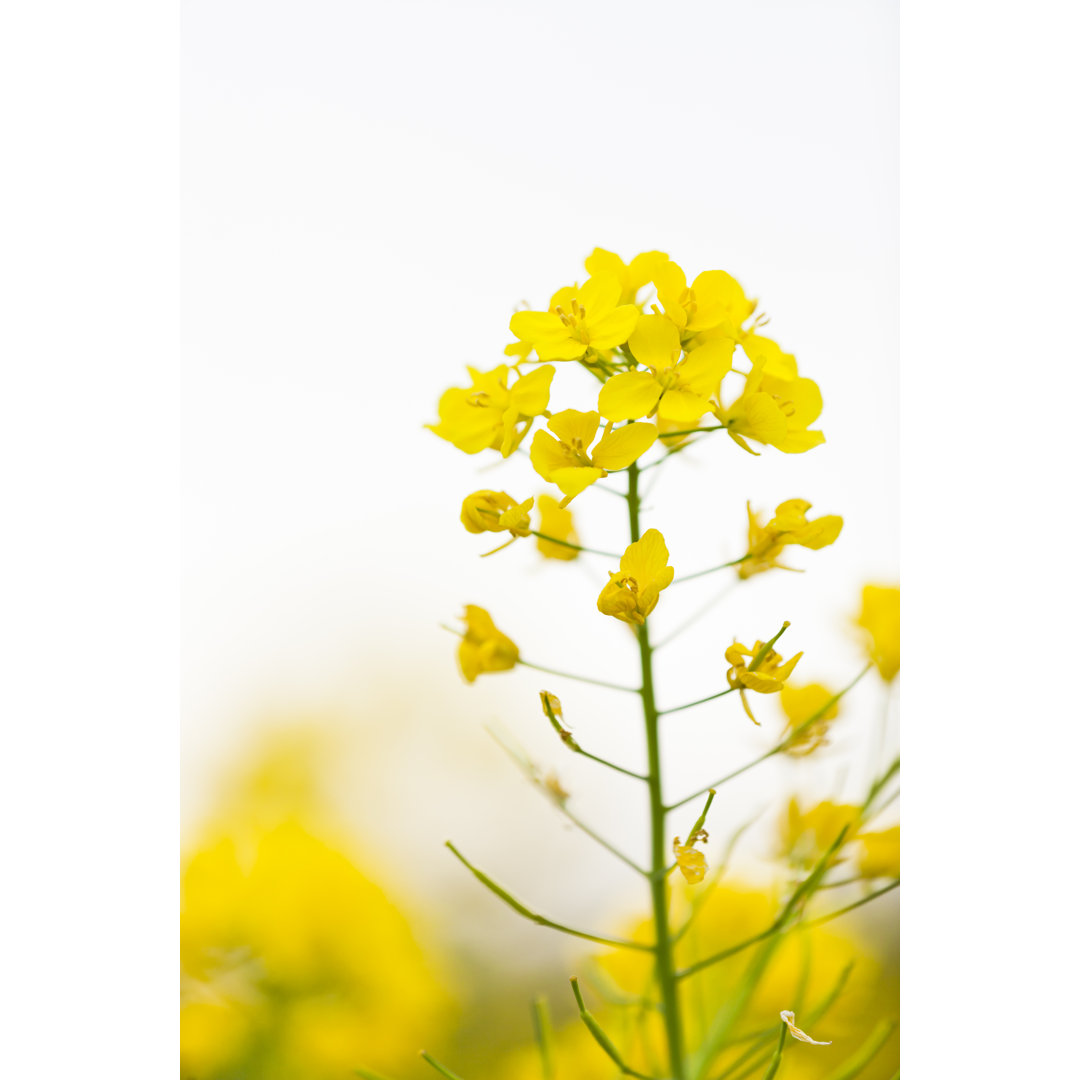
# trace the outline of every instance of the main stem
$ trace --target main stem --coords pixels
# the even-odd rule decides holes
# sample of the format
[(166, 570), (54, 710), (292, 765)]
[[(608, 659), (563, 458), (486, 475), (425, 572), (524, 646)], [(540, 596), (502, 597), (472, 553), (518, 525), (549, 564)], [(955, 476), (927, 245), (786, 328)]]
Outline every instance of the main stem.
[[(653, 912), (656, 958), (656, 974), (660, 991), (673, 1080), (685, 1080), (682, 1028), (672, 938), (670, 931), (666, 877), (667, 855), (659, 737), (659, 718), (653, 689), (652, 652), (647, 622), (637, 629), (641, 669), (641, 688), (647, 743), (651, 841), (650, 887)], [(640, 501), (638, 491), (639, 468), (635, 463), (628, 468), (628, 500), (631, 543), (640, 540)]]

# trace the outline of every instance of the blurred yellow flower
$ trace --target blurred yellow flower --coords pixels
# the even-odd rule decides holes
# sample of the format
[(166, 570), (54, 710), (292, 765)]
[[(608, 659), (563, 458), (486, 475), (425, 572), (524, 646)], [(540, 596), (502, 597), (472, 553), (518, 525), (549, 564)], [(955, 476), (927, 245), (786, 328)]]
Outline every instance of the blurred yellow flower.
[(655, 413), (662, 420), (693, 425), (713, 406), (711, 398), (717, 391), (724, 376), (730, 369), (734, 342), (713, 342), (690, 352), (684, 360), (679, 360), (682, 352), (678, 330), (672, 322), (659, 315), (642, 315), (628, 343), (634, 358), (649, 369), (624, 372), (611, 377), (599, 391), (598, 409), (605, 418), (613, 421), (638, 419)]
[[(802, 810), (797, 799), (793, 797), (789, 802), (785, 819), (781, 823), (781, 852), (798, 865), (807, 866), (814, 864), (826, 853), (846, 827), (849, 831), (844, 843), (855, 840), (853, 830), (857, 825), (860, 815), (860, 807), (849, 804), (839, 804), (829, 800), (822, 801), (806, 811)], [(833, 861), (839, 861), (840, 855), (839, 850)]]
[(866, 585), (862, 592), (862, 608), (856, 624), (864, 630), (868, 654), (885, 682), (891, 682), (900, 671), (900, 592), (898, 587)]
[(725, 651), (725, 657), (730, 665), (726, 678), (731, 689), (738, 689), (744, 710), (748, 716), (755, 724), (759, 724), (751, 711), (746, 694), (747, 690), (762, 693), (780, 692), (804, 653), (800, 652), (785, 662), (775, 650), (770, 648), (755, 666), (754, 659), (765, 646), (765, 642), (757, 641), (751, 650), (737, 641)]
[(579, 539), (574, 527), (571, 511), (561, 506), (559, 501), (547, 495), (541, 495), (537, 503), (540, 514), (540, 527), (537, 531), (553, 539), (537, 538), (537, 549), (543, 557), (569, 561), (576, 559), (580, 553), (576, 547), (566, 546), (579, 544)]
[(182, 878), (180, 1072), (184, 1080), (328, 1080), (349, 1074), (361, 1059), (377, 1068), (392, 1068), (434, 1031), (445, 1030), (447, 998), (401, 913), (345, 853), (320, 838), (304, 820), (316, 817), (318, 779), (313, 773), (313, 746), (308, 740), (277, 738), (264, 747), (205, 831), (206, 840), (187, 858)]
[(610, 350), (626, 342), (638, 317), (638, 309), (632, 304), (620, 304), (622, 288), (619, 278), (609, 273), (588, 278), (580, 288), (560, 290), (557, 303), (553, 301), (553, 310), (547, 312), (519, 311), (510, 319), (510, 329), (521, 341), (531, 343), (541, 361), (581, 359), (590, 351)]
[(900, 825), (880, 831), (862, 833), (859, 837), (860, 848), (857, 860), (860, 875), (867, 878), (887, 877), (897, 879), (900, 875)]
[(792, 569), (777, 562), (784, 548), (790, 544), (818, 550), (835, 542), (842, 530), (843, 518), (837, 515), (828, 515), (809, 521), (806, 515), (812, 504), (803, 499), (790, 499), (778, 505), (773, 518), (764, 524), (747, 501), (747, 510), (749, 522), (747, 558), (737, 566), (739, 578), (745, 579), (773, 568)]
[(833, 692), (820, 684), (812, 683), (797, 687), (788, 683), (780, 691), (780, 705), (788, 720), (785, 736), (789, 736), (820, 711), (820, 716), (785, 747), (785, 752), (797, 755), (808, 754), (827, 742), (827, 735), (830, 724), (839, 714), (840, 703)]
[(539, 367), (511, 383), (509, 366), (501, 365), (489, 372), (480, 372), (477, 368), (467, 367), (473, 384), (467, 388), (453, 387), (444, 392), (438, 405), (439, 423), (426, 425), (428, 429), (468, 454), (474, 454), (488, 448), (499, 450), (505, 458), (520, 445), (534, 418), (547, 410), (554, 367), (550, 365)]
[[(762, 1077), (775, 1048), (778, 1011), (793, 1011), (824, 1044), (802, 1053), (789, 1047), (781, 1075), (796, 1080), (824, 1080), (835, 1075), (876, 1024), (899, 1015), (898, 984), (893, 960), (887, 969), (866, 942), (838, 922), (824, 926), (796, 929), (777, 939), (770, 961), (760, 976), (752, 977), (757, 950), (750, 948), (696, 973), (686, 984), (684, 1019), (687, 1046), (698, 1047), (722, 1013), (732, 1009), (733, 1023), (727, 1040), (706, 1075)], [(620, 949), (597, 958), (593, 992), (597, 1020), (617, 1040), (632, 1068), (662, 1076), (662, 1021), (654, 1009), (629, 1009), (622, 1003), (652, 993), (652, 967), (648, 955)], [(673, 889), (676, 908), (691, 907), (696, 913), (688, 931), (679, 939), (677, 963), (681, 968), (767, 932), (778, 912), (778, 897), (770, 891), (723, 884), (712, 890)], [(575, 1080), (578, 1046), (589, 1078), (612, 1076), (610, 1062), (599, 1056), (595, 1074), (591, 1068), (594, 1057), (584, 1044), (569, 1043), (570, 1030), (557, 1034), (554, 1059)], [(859, 1078), (890, 1080), (897, 1068), (900, 1042), (895, 1034)], [(522, 1054), (513, 1059), (519, 1071), (499, 1072), (499, 1080), (540, 1080), (540, 1071)], [(643, 920), (624, 935), (639, 941), (650, 941), (651, 921)]]
[(629, 545), (621, 559), (619, 574), (609, 572), (609, 581), (602, 589), (597, 604), (599, 611), (633, 625), (643, 625), (647, 616), (655, 609), (660, 592), (672, 583), (675, 569), (667, 564), (669, 555), (662, 533), (655, 529), (649, 529), (638, 541)]
[(651, 447), (657, 436), (656, 427), (650, 424), (630, 424), (614, 430), (610, 424), (590, 454), (589, 449), (599, 429), (601, 414), (570, 409), (558, 413), (551, 417), (547, 425), (557, 438), (542, 430), (535, 432), (530, 453), (530, 459), (536, 471), (543, 479), (556, 484), (565, 496), (563, 506), (597, 480), (607, 475), (607, 471), (625, 468), (635, 461)]
[(514, 668), (519, 658), (519, 649), (510, 638), (497, 629), (489, 613), (477, 605), (466, 605), (464, 618), (466, 629), (459, 646), (458, 657), (461, 673), (468, 683), (473, 683), (480, 673), (505, 671)]

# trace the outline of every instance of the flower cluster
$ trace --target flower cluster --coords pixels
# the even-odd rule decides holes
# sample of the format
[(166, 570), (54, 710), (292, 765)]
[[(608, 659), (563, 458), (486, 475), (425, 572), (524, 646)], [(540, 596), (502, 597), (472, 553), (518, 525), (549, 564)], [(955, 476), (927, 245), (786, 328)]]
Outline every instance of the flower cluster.
[[(512, 909), (541, 925), (606, 945), (647, 953), (667, 1061), (662, 1075), (685, 1080), (689, 1059), (677, 984), (742, 949), (723, 950), (711, 957), (677, 960), (682, 931), (673, 932), (669, 899), (672, 875), (691, 888), (716, 875), (703, 852), (715, 786), (669, 802), (663, 790), (661, 723), (669, 715), (737, 693), (752, 723), (751, 695), (773, 696), (788, 720), (777, 744), (749, 764), (724, 774), (716, 787), (779, 752), (801, 757), (825, 745), (847, 687), (835, 693), (820, 683), (791, 684), (803, 652), (783, 657), (775, 647), (789, 622), (767, 640), (710, 649), (710, 668), (719, 690), (683, 704), (660, 707), (652, 652), (694, 623), (690, 618), (655, 642), (650, 633), (663, 593), (673, 586), (693, 600), (695, 580), (725, 569), (738, 585), (785, 565), (789, 549), (821, 550), (837, 542), (845, 523), (837, 513), (810, 517), (811, 502), (802, 497), (782, 500), (770, 514), (747, 505), (748, 525), (743, 556), (678, 577), (665, 535), (641, 519), (653, 510), (644, 493), (661, 474), (642, 475), (700, 444), (710, 451), (801, 454), (825, 442), (816, 424), (823, 407), (818, 385), (800, 372), (795, 357), (762, 332), (767, 321), (736, 279), (723, 270), (706, 270), (692, 278), (664, 252), (648, 251), (628, 260), (599, 248), (585, 261), (585, 281), (557, 288), (546, 307), (515, 312), (502, 362), (489, 371), (468, 367), (470, 385), (446, 390), (430, 430), (465, 453), (515, 459), (531, 478), (465, 494), (459, 517), (469, 534), (502, 534), (505, 541), (486, 555), (533, 537), (543, 558), (570, 561), (586, 553), (606, 561), (595, 608), (635, 639), (640, 673), (618, 682), (562, 672), (529, 660), (482, 606), (466, 605), (457, 659), (465, 681), (522, 667), (636, 696), (644, 719), (647, 768), (643, 773), (588, 752), (566, 728), (560, 698), (543, 690), (542, 710), (566, 749), (648, 786), (650, 861), (644, 866), (595, 833), (575, 813), (576, 802), (558, 779), (512, 751), (529, 778), (570, 821), (648, 881), (652, 913), (647, 941), (612, 939), (570, 928), (537, 914), (448, 845), (473, 876)], [(816, 890), (851, 883), (824, 879), (835, 864), (855, 855), (857, 882), (898, 876), (899, 830), (866, 828), (895, 772), (873, 777), (869, 796), (856, 804), (825, 802), (805, 811), (793, 800), (783, 827), (783, 850), (797, 881), (767, 934), (784, 932), (797, 922)], [(867, 587), (858, 624), (872, 664), (887, 683), (899, 670), (898, 595), (884, 587)], [(630, 541), (593, 548), (582, 545), (574, 515), (600, 490), (624, 499)], [(585, 1027), (622, 1074), (641, 1076), (589, 1013), (576, 981), (573, 990)], [(709, 1028), (693, 1055), (702, 1076), (727, 1048)], [(707, 801), (691, 827), (676, 829), (666, 816), (707, 793)], [(786, 1034), (796, 1041), (829, 1047), (796, 1027), (792, 1008), (779, 1013)], [(582, 385), (589, 389), (568, 402), (561, 396)], [(711, 438), (724, 431), (736, 446)]]

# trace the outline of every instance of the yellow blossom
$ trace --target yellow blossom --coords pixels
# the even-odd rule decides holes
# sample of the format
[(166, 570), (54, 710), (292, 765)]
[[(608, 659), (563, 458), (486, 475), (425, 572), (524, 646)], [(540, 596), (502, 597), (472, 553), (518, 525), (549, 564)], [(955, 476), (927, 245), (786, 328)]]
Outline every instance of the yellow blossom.
[(797, 687), (786, 683), (780, 691), (780, 705), (789, 721), (785, 735), (790, 736), (812, 717), (821, 712), (815, 721), (801, 732), (794, 741), (785, 746), (785, 752), (797, 755), (806, 755), (826, 743), (828, 728), (839, 712), (839, 700), (833, 700), (837, 695), (820, 684), (812, 683)]
[(864, 631), (868, 654), (884, 680), (891, 683), (900, 670), (900, 592), (898, 587), (866, 585), (862, 593), (862, 609), (856, 623)]
[(706, 271), (698, 275), (688, 288), (685, 272), (679, 265), (670, 260), (657, 269), (653, 278), (664, 316), (677, 328), (684, 341), (695, 334), (709, 330), (716, 330), (736, 341), (741, 335), (743, 325), (756, 308), (756, 301), (748, 300), (741, 286), (731, 275), (719, 270)]
[(510, 531), (511, 537), (506, 543), (486, 554), (490, 555), (508, 545), (518, 538), (530, 535), (531, 527), (529, 513), (535, 500), (531, 497), (523, 503), (517, 503), (507, 493), (484, 489), (473, 493), (466, 497), (462, 504), (461, 521), (468, 532), (474, 533)]
[(709, 835), (703, 830), (699, 830), (688, 839), (686, 846), (682, 844), (679, 837), (675, 837), (673, 845), (676, 864), (688, 884), (697, 884), (704, 880), (708, 867), (704, 853), (695, 847), (696, 843), (706, 843)]
[(582, 359), (590, 352), (609, 350), (625, 343), (636, 323), (639, 312), (633, 304), (620, 304), (622, 289), (619, 279), (609, 274), (590, 277), (579, 289), (560, 291), (554, 310), (546, 312), (526, 311), (517, 312), (510, 320), (510, 329), (521, 341), (531, 343), (541, 361)]
[(632, 304), (636, 302), (637, 293), (652, 280), (657, 270), (669, 260), (667, 254), (657, 251), (650, 251), (635, 256), (627, 266), (617, 254), (598, 247), (592, 253), (585, 261), (585, 269), (593, 276), (607, 275), (617, 277), (622, 290), (620, 304)]
[(657, 529), (649, 529), (638, 541), (628, 546), (620, 561), (620, 573), (609, 573), (610, 580), (602, 589), (597, 604), (599, 611), (633, 625), (643, 625), (647, 616), (655, 609), (660, 592), (672, 583), (675, 570), (667, 564), (669, 553), (662, 534)]
[(763, 693), (773, 693), (781, 690), (803, 654), (799, 652), (787, 662), (772, 648), (755, 664), (754, 659), (766, 644), (758, 640), (751, 650), (737, 641), (725, 651), (725, 657), (731, 666), (727, 673), (728, 684), (733, 689), (738, 689), (744, 710), (748, 716), (755, 724), (759, 724), (750, 709), (746, 694), (747, 690)]
[(794, 357), (781, 351), (774, 341), (751, 334), (743, 341), (743, 348), (753, 362), (741, 394), (729, 407), (715, 406), (714, 412), (733, 440), (747, 452), (758, 453), (746, 444), (746, 439), (773, 446), (785, 453), (801, 453), (825, 442), (824, 433), (808, 428), (820, 415), (822, 408), (821, 394), (815, 381), (799, 376)]
[(568, 545), (578, 545), (579, 539), (574, 527), (572, 514), (570, 510), (560, 506), (559, 501), (547, 495), (540, 495), (537, 505), (540, 513), (540, 526), (538, 532), (544, 535), (537, 538), (537, 549), (543, 557), (569, 561), (576, 559), (580, 553), (577, 548)]
[(642, 315), (627, 345), (635, 359), (649, 368), (616, 374), (606, 382), (599, 394), (598, 410), (609, 420), (637, 419), (656, 413), (660, 419), (693, 425), (713, 406), (711, 398), (717, 391), (724, 376), (730, 368), (734, 342), (712, 342), (692, 351), (683, 359), (678, 329), (670, 320), (658, 315)]
[(505, 458), (518, 447), (528, 431), (533, 419), (547, 410), (554, 367), (550, 365), (540, 367), (510, 383), (510, 367), (502, 365), (489, 372), (482, 372), (470, 366), (468, 370), (473, 384), (467, 388), (453, 387), (444, 392), (439, 403), (439, 423), (425, 426), (466, 453), (474, 454), (488, 448), (498, 449)]
[(472, 683), (480, 673), (511, 670), (518, 661), (519, 651), (514, 642), (496, 628), (490, 615), (485, 609), (475, 605), (466, 605), (464, 618), (466, 629), (459, 647), (458, 658), (461, 671), (467, 682)]
[(816, 863), (832, 846), (846, 827), (849, 831), (845, 839), (849, 841), (854, 839), (852, 832), (860, 817), (860, 807), (849, 804), (839, 804), (826, 800), (804, 812), (796, 799), (792, 798), (789, 803), (786, 817), (781, 826), (781, 851), (799, 865), (807, 866)]
[(900, 825), (879, 831), (862, 833), (859, 837), (860, 849), (858, 856), (858, 867), (860, 876), (867, 878), (898, 878), (900, 874)]
[(812, 504), (803, 499), (790, 499), (777, 506), (774, 517), (764, 525), (747, 502), (747, 510), (749, 522), (747, 558), (738, 565), (738, 576), (744, 579), (773, 568), (790, 569), (777, 561), (786, 546), (795, 545), (817, 550), (836, 542), (843, 525), (843, 518), (837, 515), (829, 515), (808, 521), (806, 515)]
[(590, 454), (589, 449), (599, 429), (600, 415), (596, 411), (585, 413), (571, 409), (553, 415), (547, 425), (557, 438), (542, 430), (534, 435), (529, 458), (537, 472), (546, 480), (556, 484), (566, 497), (562, 503), (563, 507), (588, 486), (607, 474), (607, 470), (626, 468), (651, 447), (657, 436), (656, 427), (650, 424), (630, 424), (614, 430), (610, 423)]

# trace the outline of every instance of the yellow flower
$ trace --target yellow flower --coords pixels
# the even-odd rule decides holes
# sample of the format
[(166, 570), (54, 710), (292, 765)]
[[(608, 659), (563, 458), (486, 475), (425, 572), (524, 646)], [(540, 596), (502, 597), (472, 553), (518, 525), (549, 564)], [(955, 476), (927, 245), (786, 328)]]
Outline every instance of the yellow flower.
[(679, 837), (675, 837), (673, 844), (676, 864), (688, 884), (697, 884), (704, 880), (708, 867), (704, 853), (693, 846), (700, 842), (705, 844), (708, 840), (708, 834), (702, 829), (690, 836), (686, 845), (682, 844)]
[(667, 254), (657, 251), (645, 252), (634, 257), (627, 266), (617, 254), (598, 247), (592, 253), (585, 261), (585, 269), (593, 276), (612, 276), (617, 278), (622, 290), (620, 300), (620, 304), (632, 304), (636, 302), (637, 292), (652, 280), (657, 270), (669, 260)]
[(785, 663), (780, 655), (771, 648), (755, 666), (752, 660), (766, 644), (758, 640), (751, 650), (737, 641), (725, 651), (725, 657), (731, 666), (727, 673), (728, 684), (733, 689), (738, 689), (744, 710), (748, 716), (755, 724), (759, 724), (750, 709), (745, 690), (763, 693), (772, 693), (781, 691), (786, 680), (791, 674), (803, 654), (801, 651)]
[(563, 289), (556, 295), (559, 299), (550, 312), (524, 311), (515, 313), (510, 321), (510, 329), (521, 341), (533, 344), (540, 361), (582, 359), (590, 352), (609, 350), (625, 343), (638, 318), (638, 309), (632, 304), (619, 305), (622, 291), (619, 279), (612, 274), (590, 277), (579, 289)]
[(657, 436), (656, 426), (648, 424), (630, 424), (615, 430), (610, 423), (590, 455), (588, 450), (599, 428), (600, 416), (596, 411), (585, 413), (570, 409), (553, 415), (546, 425), (558, 438), (540, 430), (534, 436), (529, 457), (536, 471), (546, 480), (556, 484), (566, 497), (562, 503), (563, 507), (596, 480), (607, 475), (607, 470), (626, 468), (651, 447)]
[(856, 624), (864, 630), (868, 654), (884, 680), (891, 683), (900, 670), (900, 592), (898, 587), (866, 585), (862, 593), (862, 609)]
[(741, 336), (742, 326), (756, 308), (756, 301), (748, 300), (742, 288), (736, 280), (724, 271), (716, 270), (703, 272), (697, 276), (691, 286), (687, 287), (685, 271), (671, 260), (657, 268), (653, 278), (657, 291), (657, 297), (664, 310), (664, 315), (678, 330), (684, 341), (695, 334), (708, 330), (718, 330), (735, 341)]
[(203, 840), (186, 859), (182, 878), (180, 1074), (192, 1080), (279, 1080), (287, 1075), (322, 1080), (348, 1075), (358, 1060), (378, 1069), (389, 1069), (434, 1029), (445, 1030), (447, 999), (433, 977), (433, 956), (421, 948), (407, 922), (378, 884), (372, 866), (359, 867), (322, 833), (345, 838), (348, 832), (328, 809), (319, 762), (330, 748), (307, 722), (304, 727), (276, 733), (245, 762), (244, 774), (231, 780), (223, 804), (205, 829)]
[(574, 527), (571, 510), (561, 507), (557, 500), (547, 495), (541, 495), (537, 503), (540, 514), (540, 527), (538, 531), (551, 539), (537, 538), (537, 549), (543, 557), (569, 561), (576, 559), (580, 553), (576, 547), (565, 546), (569, 544), (578, 544), (579, 539)]
[(534, 501), (532, 497), (519, 505), (507, 493), (484, 489), (473, 493), (466, 497), (462, 504), (461, 521), (468, 532), (474, 533), (510, 531), (511, 537), (506, 543), (484, 554), (489, 555), (507, 546), (519, 537), (525, 537), (531, 534), (530, 512)]
[(799, 865), (809, 866), (817, 862), (828, 850), (846, 827), (849, 831), (845, 841), (854, 840), (853, 831), (860, 817), (860, 807), (849, 804), (839, 804), (826, 800), (804, 812), (796, 799), (792, 798), (789, 803), (786, 818), (781, 825), (781, 851)]
[(520, 445), (534, 418), (547, 410), (554, 367), (546, 364), (520, 377), (510, 386), (510, 367), (501, 365), (490, 372), (481, 372), (474, 368), (468, 367), (473, 386), (466, 388), (453, 387), (444, 392), (439, 403), (439, 424), (425, 426), (466, 453), (474, 454), (488, 448), (498, 449), (505, 458)]
[(597, 605), (599, 611), (633, 625), (643, 625), (647, 616), (655, 609), (660, 592), (672, 583), (674, 569), (667, 564), (669, 553), (662, 535), (657, 529), (649, 529), (638, 541), (628, 546), (620, 561), (620, 573), (610, 573), (610, 579), (600, 593)]
[(900, 825), (876, 832), (863, 833), (858, 837), (861, 847), (858, 857), (859, 875), (866, 878), (898, 878), (900, 874)]
[(519, 649), (511, 639), (496, 628), (490, 615), (485, 609), (475, 605), (466, 605), (464, 618), (466, 630), (459, 647), (458, 658), (461, 671), (466, 681), (472, 684), (481, 673), (505, 671), (513, 668), (519, 659)]
[(694, 350), (680, 361), (682, 350), (678, 330), (672, 322), (660, 315), (642, 315), (627, 344), (635, 359), (650, 369), (625, 372), (610, 377), (599, 393), (598, 410), (609, 420), (637, 419), (656, 413), (661, 420), (693, 424), (713, 406), (711, 398), (716, 393), (725, 374), (730, 370), (734, 342), (715, 341)]
[(839, 700), (831, 701), (837, 695), (820, 684), (812, 683), (797, 687), (789, 684), (784, 685), (780, 693), (780, 705), (789, 722), (785, 734), (789, 735), (821, 710), (826, 710), (791, 743), (785, 747), (785, 752), (797, 755), (806, 755), (826, 743), (829, 724), (839, 715)]
[(790, 569), (777, 561), (785, 546), (796, 545), (818, 550), (835, 542), (841, 531), (844, 522), (841, 516), (830, 515), (808, 521), (806, 515), (812, 504), (802, 499), (790, 499), (778, 505), (773, 518), (764, 525), (747, 502), (747, 510), (749, 522), (747, 559), (738, 565), (738, 574), (743, 580), (772, 568)]
[(825, 442), (824, 433), (807, 429), (820, 415), (822, 408), (821, 394), (815, 381), (798, 376), (795, 357), (781, 352), (774, 341), (750, 334), (742, 345), (752, 362), (742, 393), (728, 408), (718, 405), (713, 411), (733, 440), (747, 452), (757, 453), (746, 444), (746, 439), (773, 446), (785, 453), (801, 453)]

